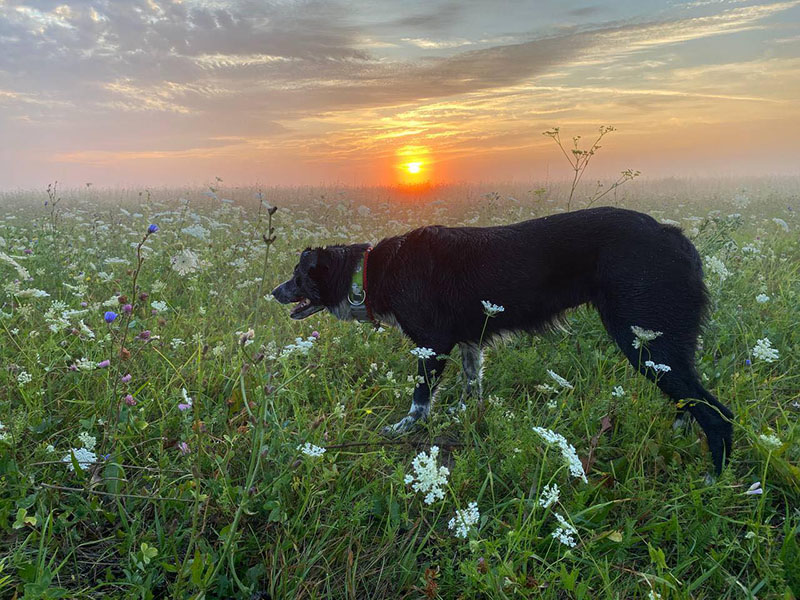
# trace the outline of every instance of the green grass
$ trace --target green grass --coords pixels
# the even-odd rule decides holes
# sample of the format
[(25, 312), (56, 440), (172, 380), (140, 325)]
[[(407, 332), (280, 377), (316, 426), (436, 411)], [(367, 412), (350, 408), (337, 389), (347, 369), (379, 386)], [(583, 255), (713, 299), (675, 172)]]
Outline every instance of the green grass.
[[(434, 417), (420, 431), (399, 440), (386, 440), (377, 433), (408, 409), (414, 361), (410, 343), (398, 331), (342, 322), (321, 313), (299, 323), (265, 294), (289, 274), (303, 246), (376, 240), (424, 223), (500, 224), (554, 212), (566, 195), (563, 187), (433, 188), (417, 195), (386, 189), (271, 189), (264, 198), (280, 208), (273, 217), (275, 241), (267, 252), (268, 214), (250, 189), (154, 191), (70, 191), (54, 206), (44, 193), (22, 192), (0, 194), (0, 434), (0, 596), (24, 598), (693, 598), (795, 598), (800, 596), (800, 272), (797, 180), (758, 180), (745, 183), (673, 181), (631, 184), (617, 202), (681, 224), (704, 256), (720, 257), (730, 274), (723, 280), (706, 268), (713, 305), (697, 361), (706, 385), (736, 413), (733, 461), (716, 483), (705, 483), (711, 460), (698, 426), (673, 432), (674, 409), (657, 388), (635, 373), (611, 342), (593, 311), (581, 308), (567, 316), (566, 330), (539, 337), (520, 335), (488, 348), (483, 401), (453, 420), (445, 409), (461, 397), (457, 352), (445, 376)], [(404, 480), (416, 455), (439, 446), (439, 464), (450, 469), (444, 497), (429, 506)], [(557, 447), (547, 445), (532, 427), (545, 427), (562, 435), (590, 465), (587, 484), (571, 476)], [(447, 527), (451, 517), (475, 500), (481, 519), (464, 540)], [(96, 438), (97, 463), (84, 470), (69, 457), (83, 431)], [(186, 248), (197, 254), (197, 271), (180, 276), (170, 261)], [(574, 548), (555, 540), (556, 512), (576, 529)], [(752, 355), (755, 341), (767, 337), (780, 354), (772, 364)], [(545, 485), (559, 485), (559, 504), (544, 509), (538, 502)], [(307, 355), (281, 349), (319, 333)], [(546, 371), (553, 370), (575, 387), (549, 393), (541, 385), (558, 386)], [(320, 458), (307, 457), (296, 448), (307, 442), (327, 449)], [(208, 230), (205, 240), (181, 231), (194, 223)], [(82, 357), (109, 367), (73, 370)], [(116, 298), (121, 293), (134, 305), (127, 316)], [(43, 289), (49, 297), (24, 297), (25, 289)], [(255, 339), (244, 347), (239, 338), (252, 326)], [(167, 309), (153, 315), (151, 302), (166, 302)], [(108, 309), (120, 314), (110, 325), (102, 319)], [(764, 494), (744, 494), (757, 481)], [(141, 269), (135, 249), (144, 238)], [(185, 412), (182, 388), (194, 402)], [(145, 239), (148, 223), (161, 229)], [(762, 435), (780, 439), (774, 447)]]

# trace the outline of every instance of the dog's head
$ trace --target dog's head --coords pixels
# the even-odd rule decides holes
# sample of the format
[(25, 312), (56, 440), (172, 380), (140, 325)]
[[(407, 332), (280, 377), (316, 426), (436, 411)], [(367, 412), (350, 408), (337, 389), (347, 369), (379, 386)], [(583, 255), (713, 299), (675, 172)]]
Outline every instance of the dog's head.
[(323, 248), (308, 248), (302, 252), (298, 263), (295, 267), (292, 278), (275, 288), (272, 293), (276, 300), (283, 304), (298, 303), (289, 315), (294, 319), (304, 319), (326, 308), (333, 310), (345, 300), (351, 276), (359, 257), (367, 245), (355, 245), (351, 246), (330, 246)]

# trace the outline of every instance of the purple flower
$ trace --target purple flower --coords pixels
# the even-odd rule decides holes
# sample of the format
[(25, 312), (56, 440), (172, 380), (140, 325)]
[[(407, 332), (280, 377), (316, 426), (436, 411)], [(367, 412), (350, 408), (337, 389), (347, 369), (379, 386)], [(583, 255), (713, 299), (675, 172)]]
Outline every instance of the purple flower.
[(137, 402), (134, 397), (130, 394), (127, 394), (124, 398), (126, 405), (131, 406), (136, 406)]
[(115, 312), (111, 311), (107, 311), (104, 315), (104, 319), (106, 323), (111, 323), (116, 319), (118, 315)]
[(159, 232), (159, 227), (155, 224), (150, 224), (147, 230), (148, 234), (152, 234), (157, 232), (158, 230)]
[(316, 331), (312, 331), (311, 336), (312, 337), (316, 339), (318, 339), (320, 335), (318, 331), (314, 330)]
[(80, 306), (85, 308), (86, 307), (88, 306), (88, 303), (84, 301), (83, 300), (80, 304)]
[(185, 455), (189, 453), (190, 449), (187, 443), (185, 442), (181, 442), (178, 444), (178, 448), (181, 453), (181, 454)]
[(141, 340), (147, 340), (151, 337), (151, 333), (150, 330), (143, 330), (137, 337)]
[(110, 360), (107, 359), (102, 361), (97, 364), (97, 368), (106, 368), (110, 366)]
[(132, 378), (131, 374), (127, 374), (121, 377), (121, 382), (126, 384), (130, 382)]
[(128, 303), (128, 304), (123, 305), (122, 309), (124, 313), (129, 314), (132, 312), (132, 305)]
[(28, 255), (32, 254), (32, 250), (28, 248), (27, 247), (24, 251), (24, 254)]

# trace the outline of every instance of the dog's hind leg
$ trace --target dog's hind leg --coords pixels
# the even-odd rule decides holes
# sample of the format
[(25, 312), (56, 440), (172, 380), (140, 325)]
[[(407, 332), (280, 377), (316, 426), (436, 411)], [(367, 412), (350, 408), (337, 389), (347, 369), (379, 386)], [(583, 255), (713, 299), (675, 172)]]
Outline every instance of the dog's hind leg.
[(393, 425), (384, 427), (381, 433), (388, 436), (398, 435), (409, 431), (418, 421), (426, 419), (430, 412), (431, 401), (446, 364), (446, 359), (435, 356), (426, 359), (418, 358), (418, 379), (413, 396), (412, 403), (408, 415)]
[(459, 344), (462, 360), (462, 366), (464, 378), (464, 392), (462, 397), (462, 401), (476, 395), (479, 399), (482, 395), (483, 351), (476, 343), (464, 342)]

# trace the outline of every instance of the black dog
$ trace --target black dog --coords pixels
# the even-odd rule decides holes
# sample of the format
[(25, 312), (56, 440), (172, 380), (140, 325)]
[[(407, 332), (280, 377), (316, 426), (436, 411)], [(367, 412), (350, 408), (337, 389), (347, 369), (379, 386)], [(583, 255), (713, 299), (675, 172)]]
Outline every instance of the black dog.
[[(480, 228), (429, 226), (383, 240), (373, 248), (365, 243), (304, 250), (291, 278), (271, 292), (280, 303), (299, 302), (290, 315), (299, 320), (326, 308), (338, 318), (379, 321), (398, 326), (418, 347), (432, 350), (436, 355), (418, 358), (418, 374), (425, 381), (415, 389), (410, 414), (385, 432), (403, 432), (429, 413), (431, 395), (447, 361), (440, 357), (459, 343), (466, 383), (465, 395), (472, 395), (475, 383), (480, 394), (481, 343), (502, 332), (517, 331), (541, 332), (554, 324), (563, 311), (590, 302), (598, 309), (605, 327), (630, 362), (676, 402), (683, 401), (705, 432), (716, 470), (719, 474), (732, 448), (732, 412), (702, 386), (693, 362), (697, 339), (708, 302), (700, 257), (691, 242), (675, 227), (660, 224), (648, 215), (629, 210), (604, 207), (554, 215), (506, 226)], [(505, 308), (487, 321), (483, 300)], [(633, 326), (661, 334), (647, 342), (637, 337)]]

